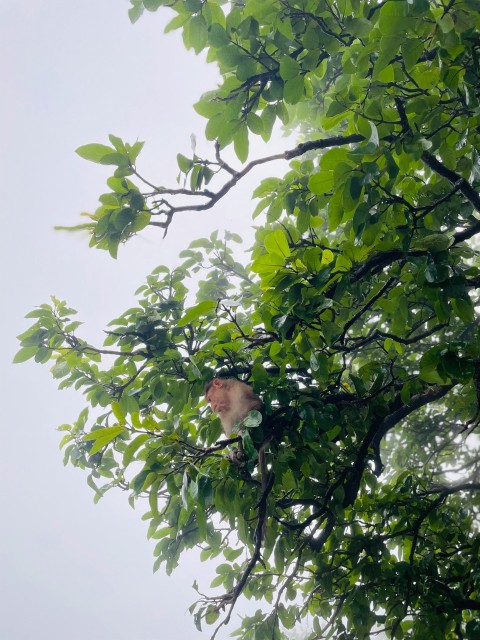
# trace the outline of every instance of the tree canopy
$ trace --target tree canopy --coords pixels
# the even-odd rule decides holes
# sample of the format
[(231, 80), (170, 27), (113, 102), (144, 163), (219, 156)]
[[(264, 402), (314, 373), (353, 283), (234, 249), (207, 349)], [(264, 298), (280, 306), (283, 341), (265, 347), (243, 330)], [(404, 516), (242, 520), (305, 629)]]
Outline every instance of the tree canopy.
[[(73, 387), (85, 394), (86, 406), (75, 423), (62, 425), (65, 461), (86, 470), (96, 500), (114, 487), (126, 491), (131, 504), (148, 497), (148, 536), (156, 540), (154, 568), (172, 572), (187, 549), (199, 548), (202, 561), (218, 563), (214, 584), (197, 586), (199, 597), (191, 610), (196, 626), (212, 625), (212, 638), (226, 625), (240, 596), (259, 601), (257, 613), (244, 617), (235, 635), (247, 640), (282, 639), (304, 620), (310, 639), (413, 638), (451, 639), (480, 637), (479, 504), (480, 333), (478, 323), (480, 264), (476, 238), (480, 231), (480, 2), (476, 0), (239, 0), (131, 0), (130, 19), (166, 6), (176, 14), (165, 30), (181, 29), (184, 45), (219, 65), (221, 85), (201, 97), (194, 109), (207, 119), (205, 135), (212, 144), (212, 157), (178, 155), (179, 182), (169, 187), (143, 175), (136, 162), (143, 146), (110, 135), (109, 144), (88, 144), (76, 150), (85, 159), (113, 167), (98, 208), (80, 228), (90, 232), (90, 245), (117, 255), (118, 247), (148, 226), (166, 233), (182, 211), (212, 209), (246, 174), (279, 157), (290, 161), (288, 173), (262, 180), (253, 194), (259, 202), (253, 212), (257, 231), (247, 264), (240, 264), (232, 248), (240, 239), (235, 234), (199, 239), (183, 250), (178, 267), (158, 266), (137, 291), (138, 304), (110, 322), (104, 345), (88, 344), (68, 304), (55, 298), (28, 314), (34, 324), (20, 336), (21, 347), (15, 361), (53, 362), (51, 371), (61, 387)], [(239, 437), (222, 440), (220, 424), (203, 401), (203, 385), (217, 375), (234, 376), (249, 382), (266, 403), (264, 420), (250, 419), (241, 437), (249, 459), (241, 468), (226, 456)], [(249, 139), (257, 135), (268, 141), (274, 127), (284, 124), (298, 135), (298, 144), (279, 154), (249, 160)], [(258, 480), (257, 449), (265, 444), (268, 473), (267, 487)], [(226, 162), (223, 151), (232, 145), (238, 160)], [(185, 284), (196, 273), (199, 286)]]

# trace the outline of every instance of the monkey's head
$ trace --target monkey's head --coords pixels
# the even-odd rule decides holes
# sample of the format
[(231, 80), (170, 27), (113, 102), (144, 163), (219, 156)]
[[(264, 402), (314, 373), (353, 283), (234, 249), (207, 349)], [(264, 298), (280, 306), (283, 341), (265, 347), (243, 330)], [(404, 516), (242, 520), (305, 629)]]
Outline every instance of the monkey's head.
[(215, 378), (205, 385), (205, 398), (214, 413), (221, 416), (222, 413), (229, 411), (231, 403), (230, 394), (230, 379), (225, 379)]

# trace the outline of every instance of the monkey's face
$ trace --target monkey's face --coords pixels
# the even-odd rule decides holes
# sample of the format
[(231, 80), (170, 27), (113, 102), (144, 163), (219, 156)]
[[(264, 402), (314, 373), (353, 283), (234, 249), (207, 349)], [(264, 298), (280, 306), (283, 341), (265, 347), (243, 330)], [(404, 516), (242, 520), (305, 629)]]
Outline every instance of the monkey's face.
[(206, 399), (212, 410), (216, 414), (220, 416), (224, 413), (229, 411), (231, 403), (230, 400), (230, 394), (228, 389), (225, 384), (218, 380), (214, 380), (214, 384), (210, 388), (206, 395)]

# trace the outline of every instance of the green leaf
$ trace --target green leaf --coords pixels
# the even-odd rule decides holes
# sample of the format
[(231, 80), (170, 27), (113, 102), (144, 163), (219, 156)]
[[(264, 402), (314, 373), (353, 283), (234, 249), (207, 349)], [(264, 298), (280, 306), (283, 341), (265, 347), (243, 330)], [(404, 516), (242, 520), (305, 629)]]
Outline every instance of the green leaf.
[(370, 135), (368, 139), (368, 142), (375, 146), (377, 149), (379, 145), (379, 136), (378, 131), (376, 126), (373, 122), (369, 121), (370, 130)]
[(122, 140), (118, 137), (113, 135), (114, 134), (109, 134), (109, 139), (116, 151), (122, 154), (126, 153), (126, 148)]
[(141, 16), (143, 13), (144, 8), (142, 3), (141, 0), (131, 0), (134, 6), (129, 9), (128, 12), (129, 18), (132, 24), (133, 24), (138, 21), (138, 20)]
[(188, 495), (188, 491), (189, 479), (186, 470), (183, 474), (182, 486), (181, 491), (181, 496), (183, 507), (186, 511), (188, 509), (189, 505)]
[(420, 378), (432, 384), (443, 384), (445, 381), (438, 371), (438, 366), (441, 359), (441, 347), (434, 347), (425, 353), (420, 360)]
[(150, 213), (146, 211), (142, 211), (137, 214), (134, 219), (130, 225), (129, 230), (131, 233), (135, 233), (145, 228), (149, 223), (151, 219)]
[(354, 35), (360, 38), (366, 38), (370, 33), (374, 25), (367, 19), (363, 17), (354, 18), (347, 16), (345, 23), (346, 28)]
[(452, 305), (456, 313), (461, 320), (465, 322), (472, 322), (475, 318), (475, 310), (471, 300), (468, 296), (463, 298), (456, 298), (452, 300)]
[(207, 44), (208, 36), (207, 24), (205, 19), (201, 13), (192, 17), (189, 24), (189, 37), (190, 43), (196, 54), (203, 50)]
[(291, 255), (291, 251), (289, 246), (287, 237), (285, 233), (282, 229), (277, 229), (270, 233), (265, 237), (264, 242), (265, 247), (268, 253), (279, 255), (285, 258)]
[(392, 155), (390, 151), (386, 148), (384, 148), (383, 153), (385, 157), (387, 165), (387, 171), (390, 178), (396, 178), (399, 172), (399, 168)]
[(244, 450), (246, 455), (251, 462), (257, 459), (258, 455), (252, 439), (247, 430), (242, 432), (242, 441)]
[(118, 426), (108, 427), (96, 430), (83, 436), (82, 440), (87, 441), (95, 441), (88, 454), (91, 456), (100, 451), (121, 434), (125, 431), (124, 426), (116, 425)]
[(326, 116), (330, 118), (340, 114), (342, 114), (347, 110), (347, 106), (342, 102), (336, 101), (338, 100), (333, 100), (329, 105), (326, 112)]
[(361, 176), (357, 175), (352, 175), (348, 182), (349, 186), (349, 194), (354, 202), (359, 199), (362, 192), (363, 184), (363, 180)]
[(164, 31), (165, 34), (182, 27), (188, 22), (189, 16), (184, 14), (180, 14), (176, 16), (165, 26)]
[(276, 118), (276, 109), (274, 105), (267, 105), (261, 114), (263, 130), (262, 136), (265, 141), (269, 140), (271, 135)]
[(149, 11), (155, 12), (162, 4), (164, 4), (164, 0), (142, 0), (143, 2), (144, 7)]
[(139, 434), (128, 444), (124, 452), (123, 457), (123, 466), (128, 466), (132, 460), (135, 454), (140, 448), (150, 437), (148, 434)]
[(138, 141), (138, 140), (132, 145), (127, 145), (126, 144), (128, 157), (132, 163), (134, 163), (139, 155), (143, 148), (145, 143), (142, 141)]
[(257, 70), (257, 64), (254, 59), (248, 58), (242, 58), (236, 66), (236, 76), (241, 82), (247, 81), (250, 77), (255, 75)]
[(209, 315), (217, 306), (217, 302), (210, 300), (206, 300), (190, 308), (186, 311), (181, 319), (177, 322), (177, 326), (182, 327), (197, 320)]
[(123, 425), (126, 423), (126, 418), (118, 402), (113, 401), (111, 404), (112, 409), (113, 413), (117, 419), (120, 424)]
[(298, 62), (294, 59), (288, 56), (284, 56), (280, 61), (280, 70), (279, 68), (280, 77), (285, 81), (295, 78), (300, 74), (301, 68)]
[(214, 23), (209, 27), (208, 34), (208, 40), (210, 45), (216, 48), (221, 47), (230, 43), (230, 39), (224, 27), (218, 23)]
[(218, 60), (223, 64), (230, 68), (234, 68), (244, 60), (244, 54), (237, 47), (232, 44), (229, 44), (217, 49), (217, 54)]
[(16, 354), (12, 362), (16, 364), (24, 362), (29, 359), (33, 358), (37, 354), (38, 347), (35, 346), (31, 347), (25, 347), (19, 350)]
[(188, 173), (193, 166), (193, 160), (190, 159), (179, 153), (178, 155), (177, 153), (177, 163), (181, 172), (186, 173)]
[(308, 187), (312, 193), (321, 195), (328, 192), (333, 187), (334, 183), (334, 176), (333, 171), (322, 171), (318, 173), (312, 175), (309, 179), (308, 183)]
[[(392, 60), (397, 53), (401, 45), (404, 42), (405, 38), (402, 34), (393, 33), (393, 35), (383, 35), (380, 41), (380, 50), (378, 58), (375, 64), (374, 76), (375, 80), (378, 76), (380, 71), (391, 64)], [(387, 2), (386, 5), (395, 4), (401, 4), (398, 2)]]
[(342, 163), (349, 166), (352, 170), (355, 165), (346, 163), (348, 153), (347, 149), (341, 148), (335, 148), (327, 150), (321, 157), (319, 163), (322, 170), (335, 170), (338, 165)]
[(65, 376), (69, 374), (70, 372), (70, 367), (67, 362), (63, 361), (57, 361), (56, 363), (51, 369), (52, 376), (57, 379)]
[(401, 47), (402, 54), (404, 59), (407, 71), (410, 71), (417, 63), (424, 51), (424, 46), (422, 41), (417, 38), (412, 38), (414, 39), (409, 39), (402, 44)]
[(261, 117), (252, 112), (247, 115), (247, 123), (249, 130), (256, 134), (262, 135), (264, 131), (264, 127), (263, 122)]
[(234, 137), (234, 149), (236, 154), (238, 158), (241, 162), (245, 162), (248, 157), (249, 149), (248, 130), (246, 125), (242, 124), (235, 134)]
[(353, 227), (356, 238), (357, 237), (361, 236), (366, 223), (370, 217), (370, 206), (365, 203), (361, 203), (355, 210), (353, 218)]
[(287, 104), (296, 104), (304, 98), (305, 87), (303, 75), (299, 75), (286, 81), (284, 87), (283, 95), (284, 99)]
[(87, 160), (98, 163), (102, 163), (105, 157), (116, 155), (114, 149), (105, 145), (93, 143), (81, 146), (76, 149), (76, 153), (81, 157)]
[(262, 415), (259, 411), (255, 410), (251, 410), (248, 414), (244, 421), (244, 426), (249, 429), (258, 427), (262, 422)]

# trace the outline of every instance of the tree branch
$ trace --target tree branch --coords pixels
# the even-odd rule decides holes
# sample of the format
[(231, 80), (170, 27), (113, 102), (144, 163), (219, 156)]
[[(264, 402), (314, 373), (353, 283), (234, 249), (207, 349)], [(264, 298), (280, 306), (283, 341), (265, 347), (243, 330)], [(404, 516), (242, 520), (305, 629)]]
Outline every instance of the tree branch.
[(227, 602), (229, 605), (229, 610), (227, 615), (223, 621), (217, 627), (211, 639), (214, 640), (220, 628), (229, 623), (236, 601), (242, 592), (249, 577), (255, 566), (261, 560), (261, 549), (263, 542), (262, 532), (266, 516), (266, 505), (268, 496), (273, 488), (274, 480), (273, 474), (270, 475), (269, 482), (262, 495), (259, 504), (259, 516), (254, 536), (255, 542), (254, 552), (246, 568), (238, 582), (231, 592), (222, 597), (219, 607), (224, 606)]
[[(480, 212), (480, 196), (470, 184), (459, 174), (449, 169), (438, 160), (435, 156), (425, 150), (421, 157), (425, 164), (436, 173), (446, 179), (456, 187), (472, 205), (476, 210)], [(455, 238), (472, 230), (468, 229), (455, 235)], [(473, 236), (476, 231), (466, 237), (462, 239)], [(480, 228), (480, 223), (473, 226)], [(457, 243), (462, 240), (456, 240)]]
[(480, 491), (480, 483), (471, 482), (470, 483), (462, 483), (450, 486), (441, 486), (435, 487), (424, 492), (424, 495), (427, 495), (439, 493), (445, 496), (464, 491)]
[[(447, 167), (432, 154), (425, 150), (420, 157), (424, 163), (433, 171), (453, 184), (454, 188), (459, 190), (475, 209), (480, 212), (480, 196), (465, 178)], [(411, 135), (412, 131), (406, 113), (404, 103), (400, 98), (396, 97), (395, 104), (400, 118), (402, 129), (406, 135)], [(480, 229), (480, 222), (477, 223), (454, 236), (456, 243), (460, 242), (469, 238), (476, 234)]]
[(346, 136), (338, 136), (301, 143), (294, 148), (283, 152), (251, 161), (240, 171), (237, 171), (222, 161), (219, 155), (218, 147), (216, 147), (216, 156), (218, 165), (232, 176), (218, 191), (214, 192), (207, 191), (169, 190), (162, 187), (155, 187), (150, 183), (146, 184), (155, 189), (155, 193), (159, 195), (169, 194), (206, 198), (205, 202), (184, 205), (174, 206), (165, 200), (161, 201), (159, 210), (151, 215), (163, 215), (167, 218), (163, 222), (155, 221), (150, 221), (148, 225), (163, 228), (166, 233), (175, 213), (190, 211), (204, 211), (210, 209), (222, 198), (243, 178), (255, 167), (277, 160), (289, 160), (302, 155), (310, 151), (358, 143), (366, 139), (360, 134), (353, 134)]
[(350, 320), (345, 323), (343, 332), (342, 333), (337, 340), (339, 342), (343, 344), (345, 340), (346, 335), (349, 330), (374, 303), (385, 294), (386, 291), (396, 282), (395, 278), (390, 277), (377, 293), (373, 295), (370, 299), (358, 312), (354, 314)]
[(344, 507), (352, 505), (357, 496), (369, 451), (371, 449), (378, 451), (381, 441), (389, 431), (402, 420), (418, 409), (445, 396), (455, 385), (455, 382), (451, 384), (439, 386), (435, 388), (428, 387), (425, 392), (412, 397), (408, 403), (404, 404), (399, 394), (392, 403), (393, 412), (379, 422), (377, 421), (372, 424), (360, 447), (354, 465), (347, 471), (347, 479), (344, 485), (345, 492)]
[(371, 443), (373, 447), (379, 444), (388, 431), (394, 427), (399, 422), (418, 409), (430, 403), (438, 400), (442, 398), (454, 387), (456, 383), (439, 386), (435, 388), (430, 387), (423, 393), (412, 397), (409, 402), (398, 409), (384, 419), (378, 427)]

